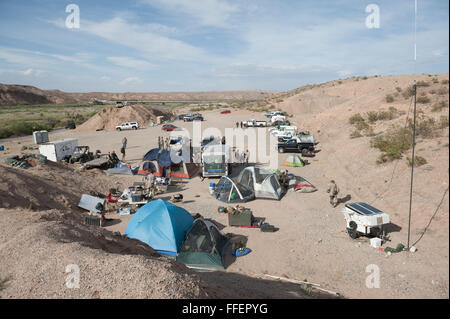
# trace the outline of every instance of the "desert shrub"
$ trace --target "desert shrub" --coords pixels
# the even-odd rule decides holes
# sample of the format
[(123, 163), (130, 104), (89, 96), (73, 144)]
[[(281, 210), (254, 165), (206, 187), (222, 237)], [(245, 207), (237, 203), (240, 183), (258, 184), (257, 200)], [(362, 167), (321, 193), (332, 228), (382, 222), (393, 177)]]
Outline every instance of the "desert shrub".
[(426, 96), (421, 96), (416, 99), (417, 103), (425, 104), (430, 102), (431, 101), (429, 97), (425, 95)]
[(425, 81), (418, 81), (416, 84), (417, 87), (427, 87), (431, 85), (427, 82)]
[(338, 81), (338, 84), (342, 84), (342, 81)]
[(350, 135), (350, 138), (355, 139), (353, 138), (358, 138), (363, 136), (359, 130), (357, 130), (353, 131)]
[[(419, 156), (415, 155), (417, 156), (414, 156), (414, 167), (419, 167), (423, 165), (427, 164), (427, 160), (423, 157)], [(408, 166), (412, 167), (412, 161), (410, 157), (407, 157)]]
[(440, 95), (444, 95), (448, 94), (449, 90), (447, 88), (443, 87), (442, 87), (438, 89), (437, 93)]
[(50, 131), (52, 128), (46, 124), (33, 122), (19, 121), (13, 121), (4, 126), (0, 128), (0, 138), (5, 138), (16, 135), (17, 136), (27, 135), (31, 135), (34, 131), (41, 130), (45, 130)]
[(441, 84), (448, 85), (449, 84), (449, 80), (445, 80), (447, 79), (443, 80), (442, 79)]
[(433, 105), (431, 111), (434, 112), (438, 112), (442, 110), (443, 109), (448, 107), (448, 102), (443, 100), (444, 101), (441, 101)]
[(369, 77), (365, 76), (361, 78), (364, 80), (367, 80), (368, 78)]
[(391, 103), (394, 102), (394, 98), (391, 94), (387, 94), (385, 98), (387, 103)]
[(404, 90), (402, 94), (405, 99), (406, 99), (414, 95), (414, 87), (412, 86), (408, 86), (405, 91)]
[(373, 111), (367, 113), (368, 121), (371, 123), (375, 123), (376, 121), (391, 120), (397, 117), (399, 113), (398, 114), (398, 110), (394, 107), (390, 107), (388, 111), (381, 111), (377, 112)]
[(442, 116), (441, 116), (438, 124), (437, 125), (438, 128), (441, 129), (449, 127), (449, 117), (444, 115)]
[[(436, 132), (435, 131), (437, 127), (435, 119), (433, 118), (423, 116), (419, 116), (417, 119), (416, 124), (416, 136), (420, 136), (424, 138), (431, 138), (436, 136)], [(409, 129), (412, 130), (412, 128), (413, 124), (411, 118), (409, 121)]]
[(10, 275), (7, 276), (3, 278), (0, 278), (0, 291), (4, 290), (7, 287), (8, 283), (12, 278), (12, 276)]
[(369, 122), (371, 123), (375, 123), (378, 119), (378, 113), (374, 111), (371, 111), (367, 113), (367, 117)]
[(402, 157), (404, 152), (408, 150), (411, 146), (412, 140), (412, 134), (410, 129), (406, 128), (396, 128), (382, 135), (377, 136), (372, 138), (370, 142), (371, 147), (379, 149), (382, 153), (376, 163), (382, 163), (389, 162)]
[(358, 113), (353, 115), (349, 118), (349, 123), (353, 125), (359, 122), (363, 122), (365, 121), (363, 117), (362, 118), (361, 114)]
[(397, 92), (401, 92), (402, 91), (401, 87), (396, 87)]
[(439, 81), (436, 77), (432, 79), (432, 82), (435, 83), (439, 83)]

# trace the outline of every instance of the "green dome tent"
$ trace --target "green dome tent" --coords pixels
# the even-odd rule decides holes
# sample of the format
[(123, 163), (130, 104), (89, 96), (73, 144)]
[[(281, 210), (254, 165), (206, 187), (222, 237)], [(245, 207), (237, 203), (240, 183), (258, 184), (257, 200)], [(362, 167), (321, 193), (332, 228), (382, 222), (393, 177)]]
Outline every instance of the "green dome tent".
[(301, 159), (299, 155), (295, 154), (290, 154), (286, 159), (284, 163), (285, 166), (298, 167), (303, 167), (305, 164), (303, 160)]
[(226, 266), (225, 258), (230, 244), (228, 240), (212, 222), (199, 218), (194, 221), (194, 222), (179, 250), (176, 260), (184, 264), (189, 268), (200, 270), (223, 270)]

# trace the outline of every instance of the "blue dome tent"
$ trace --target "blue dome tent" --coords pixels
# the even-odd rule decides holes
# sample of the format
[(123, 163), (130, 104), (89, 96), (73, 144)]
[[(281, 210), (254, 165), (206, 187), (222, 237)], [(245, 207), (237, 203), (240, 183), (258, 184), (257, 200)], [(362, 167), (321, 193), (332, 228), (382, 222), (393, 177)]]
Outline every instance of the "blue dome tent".
[(134, 214), (129, 223), (124, 234), (130, 238), (137, 239), (147, 244), (159, 253), (173, 256), (177, 255), (178, 250), (182, 243), (187, 233), (193, 224), (194, 218), (184, 209), (161, 199), (157, 199), (144, 205)]

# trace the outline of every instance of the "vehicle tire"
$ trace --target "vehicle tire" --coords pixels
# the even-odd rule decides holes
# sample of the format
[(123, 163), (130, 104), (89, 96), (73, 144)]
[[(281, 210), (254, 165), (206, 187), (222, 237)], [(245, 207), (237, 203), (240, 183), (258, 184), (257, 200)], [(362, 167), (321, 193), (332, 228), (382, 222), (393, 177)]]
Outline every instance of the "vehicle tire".
[(132, 128), (135, 130), (137, 130), (137, 127), (135, 126)]
[(349, 228), (347, 228), (347, 231), (349, 235), (352, 239), (356, 239), (358, 236), (357, 230), (357, 226), (356, 222), (352, 221), (349, 224)]
[(285, 151), (283, 147), (281, 147), (278, 149), (279, 153), (284, 153), (284, 151)]
[(307, 156), (308, 154), (308, 150), (304, 148), (301, 150), (302, 157), (303, 156)]
[(119, 131), (123, 130), (121, 128), (117, 128), (118, 132)]

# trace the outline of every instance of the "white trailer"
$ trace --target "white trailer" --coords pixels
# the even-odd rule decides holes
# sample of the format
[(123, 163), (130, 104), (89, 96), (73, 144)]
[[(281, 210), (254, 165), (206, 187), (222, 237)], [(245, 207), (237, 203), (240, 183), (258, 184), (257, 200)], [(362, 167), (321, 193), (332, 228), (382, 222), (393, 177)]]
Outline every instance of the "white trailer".
[(39, 145), (39, 150), (40, 154), (46, 156), (48, 160), (55, 162), (62, 160), (65, 156), (72, 155), (76, 149), (78, 145), (78, 139), (61, 139), (63, 140), (52, 141), (54, 142), (44, 143)]
[(367, 235), (372, 235), (376, 237), (380, 236), (384, 237), (383, 230), (383, 226), (390, 223), (389, 215), (378, 209), (366, 203), (362, 202), (358, 202), (356, 203), (346, 204), (344, 209), (342, 211), (345, 217), (347, 226), (347, 232), (351, 238), (357, 238), (360, 234)]

